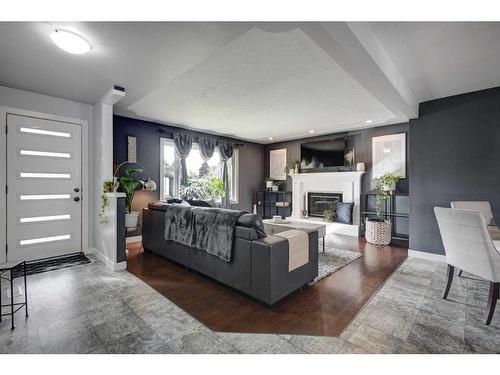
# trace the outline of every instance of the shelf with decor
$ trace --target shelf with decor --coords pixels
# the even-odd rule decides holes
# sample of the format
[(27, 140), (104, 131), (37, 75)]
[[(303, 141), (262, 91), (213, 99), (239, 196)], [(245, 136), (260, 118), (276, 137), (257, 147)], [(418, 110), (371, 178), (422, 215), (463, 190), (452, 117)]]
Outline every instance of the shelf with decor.
[[(395, 229), (400, 225), (404, 225), (400, 222), (404, 221), (407, 225), (410, 217), (410, 212), (402, 212), (398, 210), (398, 202), (400, 203), (409, 198), (409, 193), (402, 193), (394, 191), (384, 203), (382, 213), (382, 217), (386, 220), (390, 220), (394, 223), (391, 228), (391, 240), (409, 241), (409, 235), (405, 233), (398, 233)], [(377, 217), (377, 213), (374, 208), (377, 194), (376, 190), (361, 194), (361, 210), (360, 214), (361, 222), (361, 229), (364, 233), (365, 227), (365, 219), (370, 218)], [(408, 202), (407, 201), (409, 207), (409, 200)]]
[[(291, 216), (292, 208), (292, 191), (270, 191), (262, 190), (256, 192), (257, 202), (257, 213), (264, 219), (268, 218), (272, 218), (272, 216), (279, 215), (283, 218)], [(276, 203), (282, 202), (283, 206), (277, 206)]]

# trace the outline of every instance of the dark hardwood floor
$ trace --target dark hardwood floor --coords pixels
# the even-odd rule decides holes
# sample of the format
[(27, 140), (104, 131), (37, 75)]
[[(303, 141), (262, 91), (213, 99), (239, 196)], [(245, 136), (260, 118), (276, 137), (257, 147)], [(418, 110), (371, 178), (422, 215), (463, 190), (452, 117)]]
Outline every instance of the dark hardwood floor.
[(234, 290), (167, 260), (148, 252), (139, 252), (140, 243), (128, 244), (128, 265), (127, 270), (141, 279), (212, 330), (226, 332), (292, 334), (328, 336), (338, 336), (348, 324), (407, 256), (407, 247), (402, 245), (377, 246), (367, 243), (364, 239), (338, 235), (332, 235), (327, 238), (327, 246), (361, 252), (363, 256), (326, 278), (289, 296), (273, 307), (267, 307)]

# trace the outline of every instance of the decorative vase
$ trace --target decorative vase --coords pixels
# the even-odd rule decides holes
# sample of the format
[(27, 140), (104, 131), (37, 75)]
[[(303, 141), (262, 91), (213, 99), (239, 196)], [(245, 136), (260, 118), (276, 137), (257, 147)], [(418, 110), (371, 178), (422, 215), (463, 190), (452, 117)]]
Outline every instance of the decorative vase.
[(253, 214), (257, 214), (257, 204), (253, 204)]
[(297, 174), (299, 173), (299, 168), (298, 164), (296, 164), (294, 169), (294, 173)]
[(133, 212), (125, 214), (125, 224), (127, 231), (133, 231), (137, 229), (138, 220), (139, 216), (139, 212), (133, 211)]
[(388, 245), (391, 241), (391, 222), (388, 220), (379, 221), (366, 219), (365, 224), (365, 237), (368, 242), (377, 245)]
[(365, 163), (361, 162), (358, 162), (356, 166), (356, 170), (359, 172), (361, 172), (365, 171)]

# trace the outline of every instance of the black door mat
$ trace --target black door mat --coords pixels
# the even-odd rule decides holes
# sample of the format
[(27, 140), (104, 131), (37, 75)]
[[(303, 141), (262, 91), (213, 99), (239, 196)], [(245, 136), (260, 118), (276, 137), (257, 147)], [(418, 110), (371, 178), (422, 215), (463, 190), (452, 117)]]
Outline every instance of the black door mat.
[[(76, 253), (68, 256), (56, 257), (44, 259), (43, 260), (31, 261), (26, 263), (26, 274), (31, 275), (60, 269), (67, 268), (84, 264), (91, 263), (91, 261), (86, 257), (84, 253)], [(23, 275), (23, 271), (22, 269), (14, 273), (14, 277), (19, 277)]]

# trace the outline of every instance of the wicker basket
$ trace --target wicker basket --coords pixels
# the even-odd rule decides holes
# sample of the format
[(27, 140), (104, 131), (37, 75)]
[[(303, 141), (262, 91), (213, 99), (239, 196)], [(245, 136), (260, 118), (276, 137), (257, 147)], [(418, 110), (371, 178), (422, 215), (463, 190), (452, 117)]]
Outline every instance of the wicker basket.
[(387, 220), (379, 222), (380, 221), (372, 221), (367, 219), (365, 222), (365, 237), (367, 242), (378, 245), (388, 245), (391, 241), (391, 222)]

